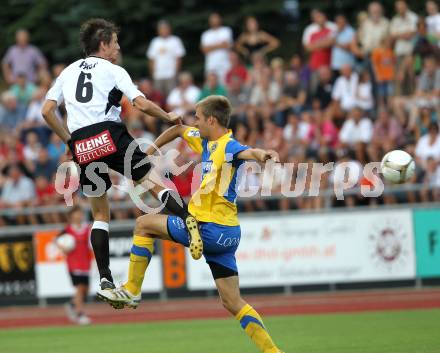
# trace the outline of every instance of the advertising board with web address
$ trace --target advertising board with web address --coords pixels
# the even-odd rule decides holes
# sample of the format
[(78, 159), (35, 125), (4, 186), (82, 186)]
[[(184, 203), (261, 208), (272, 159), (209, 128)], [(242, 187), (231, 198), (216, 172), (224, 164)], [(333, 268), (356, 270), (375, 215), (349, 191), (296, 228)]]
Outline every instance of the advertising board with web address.
[[(257, 287), (314, 284), (401, 280), (414, 279), (416, 274), (412, 210), (390, 210), (388, 211), (362, 211), (325, 214), (295, 215), (259, 217), (241, 217), (242, 238), (236, 255), (240, 278), (240, 286), (245, 287)], [(187, 259), (188, 288), (193, 290), (214, 288), (214, 283), (207, 265)]]

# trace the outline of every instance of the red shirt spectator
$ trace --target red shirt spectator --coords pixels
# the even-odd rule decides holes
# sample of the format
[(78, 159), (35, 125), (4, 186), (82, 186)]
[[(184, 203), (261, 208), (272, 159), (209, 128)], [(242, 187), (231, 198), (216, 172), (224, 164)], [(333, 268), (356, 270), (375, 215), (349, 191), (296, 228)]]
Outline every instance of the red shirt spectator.
[(86, 274), (90, 271), (92, 256), (91, 258), (90, 239), (90, 235), (91, 229), (90, 225), (85, 223), (80, 226), (76, 226), (72, 224), (67, 225), (65, 232), (75, 237), (76, 245), (74, 249), (66, 256), (66, 260), (69, 272), (75, 274)]
[(316, 70), (323, 66), (329, 66), (331, 61), (331, 57), (332, 39), (336, 31), (336, 27), (334, 23), (327, 21), (326, 15), (321, 11), (314, 9), (311, 13), (313, 23), (306, 27), (302, 39), (305, 49), (310, 52), (310, 61), (309, 65), (312, 70)]
[(225, 81), (228, 86), (229, 86), (234, 76), (241, 78), (241, 82), (246, 82), (246, 81), (248, 77), (248, 72), (245, 66), (245, 65), (242, 64), (238, 55), (236, 52), (231, 52), (230, 55), (231, 67), (226, 74), (226, 77)]

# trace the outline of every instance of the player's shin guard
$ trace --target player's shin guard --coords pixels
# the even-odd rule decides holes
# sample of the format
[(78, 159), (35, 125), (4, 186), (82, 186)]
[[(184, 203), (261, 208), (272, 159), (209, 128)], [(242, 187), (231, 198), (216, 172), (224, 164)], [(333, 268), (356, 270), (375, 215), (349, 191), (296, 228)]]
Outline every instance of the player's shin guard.
[(265, 327), (259, 314), (247, 303), (239, 312), (236, 316), (236, 318), (240, 323), (242, 327), (246, 333), (262, 352), (267, 353), (276, 353), (281, 352), (275, 345)]
[(128, 275), (128, 281), (122, 286), (127, 290), (134, 295), (138, 295), (141, 291), (142, 284), (144, 279), (144, 276), (152, 255), (154, 250), (154, 239), (152, 238), (134, 235), (132, 248), (131, 248), (129, 268)]
[(109, 266), (110, 259), (109, 258), (109, 225), (107, 222), (99, 221), (95, 221), (92, 226), (91, 237), (91, 242), (95, 256), (100, 276), (100, 279), (105, 278), (111, 282), (113, 282), (113, 278)]
[(177, 192), (171, 189), (163, 189), (158, 194), (158, 199), (164, 204), (166, 209), (175, 215), (180, 216), (184, 221), (189, 214), (188, 209), (186, 204)]

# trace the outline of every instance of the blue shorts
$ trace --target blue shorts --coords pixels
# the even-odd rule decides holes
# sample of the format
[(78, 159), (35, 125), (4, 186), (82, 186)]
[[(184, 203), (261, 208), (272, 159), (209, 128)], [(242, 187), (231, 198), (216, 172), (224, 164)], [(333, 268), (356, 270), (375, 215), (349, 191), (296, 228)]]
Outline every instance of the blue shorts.
[[(219, 264), (236, 272), (238, 272), (236, 262), (235, 253), (240, 242), (241, 234), (240, 226), (227, 226), (214, 223), (205, 223), (199, 222), (201, 237), (203, 241), (204, 249), (203, 254), (207, 262), (213, 262)], [(189, 248), (189, 235), (183, 220), (179, 217), (175, 216), (168, 216), (167, 224), (169, 236), (175, 241)]]

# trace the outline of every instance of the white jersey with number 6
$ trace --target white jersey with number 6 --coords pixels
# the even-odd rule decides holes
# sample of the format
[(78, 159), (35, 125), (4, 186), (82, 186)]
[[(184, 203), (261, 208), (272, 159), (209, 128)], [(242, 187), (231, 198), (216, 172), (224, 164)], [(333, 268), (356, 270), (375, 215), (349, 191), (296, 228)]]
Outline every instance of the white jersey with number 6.
[(79, 60), (71, 64), (66, 68), (62, 72), (46, 95), (46, 99), (56, 101), (59, 105), (64, 98), (67, 112), (67, 126), (70, 133), (83, 127), (105, 121), (120, 121), (121, 108), (119, 103), (123, 93), (132, 101), (139, 96), (144, 96), (133, 83), (128, 73), (121, 67), (113, 64), (109, 61), (95, 56), (91, 56), (84, 59)]

